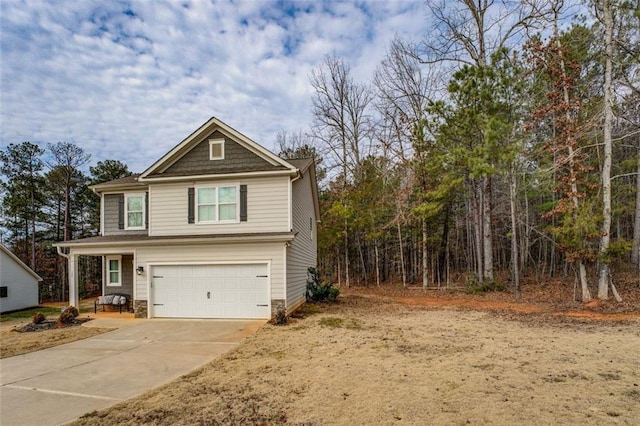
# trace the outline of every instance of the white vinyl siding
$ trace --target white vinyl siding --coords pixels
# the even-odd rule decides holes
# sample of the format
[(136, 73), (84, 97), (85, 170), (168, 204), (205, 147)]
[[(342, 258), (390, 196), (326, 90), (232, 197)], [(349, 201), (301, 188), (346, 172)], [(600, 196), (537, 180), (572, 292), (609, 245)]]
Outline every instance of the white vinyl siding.
[[(270, 263), (270, 282), (272, 299), (284, 299), (284, 268), (283, 249), (284, 243), (280, 242), (269, 243), (261, 242), (253, 243), (232, 243), (201, 245), (187, 245), (160, 247), (139, 247), (136, 251), (136, 265), (144, 265), (145, 271), (149, 271), (149, 265), (158, 264), (202, 264), (215, 263), (219, 264), (230, 263)], [(136, 300), (148, 300), (147, 280), (154, 278), (146, 274), (134, 277), (136, 288)]]
[[(266, 177), (247, 179), (240, 181), (234, 180), (151, 184), (150, 191), (154, 194), (150, 199), (150, 221), (149, 235), (154, 236), (244, 233), (279, 232), (288, 232), (288, 192), (289, 177)], [(188, 224), (188, 188), (204, 186), (229, 186), (247, 184), (247, 209), (248, 221), (233, 223)]]
[(307, 271), (308, 267), (316, 267), (317, 259), (317, 239), (316, 234), (317, 230), (315, 212), (312, 193), (310, 174), (308, 170), (302, 178), (292, 183), (293, 225), (293, 230), (296, 235), (287, 251), (287, 310), (294, 309), (305, 301)]
[(10, 255), (4, 252), (4, 249), (0, 249), (0, 286), (7, 287), (7, 297), (0, 298), (0, 312), (4, 312), (26, 308), (37, 306), (39, 302), (38, 289), (38, 280), (31, 274), (20, 264), (15, 261)]

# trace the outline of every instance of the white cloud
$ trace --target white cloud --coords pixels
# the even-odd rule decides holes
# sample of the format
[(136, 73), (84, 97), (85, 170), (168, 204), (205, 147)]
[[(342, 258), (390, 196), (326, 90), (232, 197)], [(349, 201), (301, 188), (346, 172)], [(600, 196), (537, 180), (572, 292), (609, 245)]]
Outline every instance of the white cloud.
[(273, 149), (277, 132), (282, 129), (293, 131), (307, 128), (311, 120), (311, 89), (308, 76), (327, 54), (336, 54), (350, 61), (355, 79), (368, 82), (394, 34), (418, 39), (425, 21), (423, 1), (322, 2), (202, 1), (180, 2), (133, 1), (129, 3), (93, 1), (73, 2), (21, 2), (2, 0), (0, 17), (0, 46), (1, 50), (0, 147), (28, 140), (44, 145), (48, 142), (67, 141), (78, 144), (93, 156), (92, 163), (109, 158), (119, 159), (140, 172), (212, 116), (216, 116), (268, 148)]

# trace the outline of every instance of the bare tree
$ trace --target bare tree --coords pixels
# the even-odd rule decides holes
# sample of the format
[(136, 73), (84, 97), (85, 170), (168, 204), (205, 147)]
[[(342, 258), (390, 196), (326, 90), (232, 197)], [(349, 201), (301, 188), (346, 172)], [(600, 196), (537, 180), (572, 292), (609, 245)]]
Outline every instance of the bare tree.
[(632, 254), (631, 258), (633, 263), (637, 268), (640, 273), (640, 137), (638, 137), (637, 140), (638, 147), (637, 152), (637, 162), (636, 191), (635, 214), (633, 235)]
[(369, 110), (373, 95), (369, 85), (356, 83), (350, 75), (350, 66), (341, 59), (334, 56), (326, 56), (322, 64), (311, 72), (310, 80), (314, 90), (313, 103), (313, 109), (312, 136), (321, 143), (321, 146), (331, 158), (326, 159), (342, 169), (343, 179), (347, 182), (357, 181), (365, 150), (371, 146), (366, 144), (371, 141), (373, 125)]
[[(374, 76), (374, 84), (377, 90), (376, 108), (383, 118), (384, 126), (391, 129), (384, 132), (388, 135), (383, 141), (385, 148), (389, 150), (395, 158), (404, 163), (408, 163), (407, 153), (415, 153), (414, 145), (424, 143), (424, 137), (417, 141), (416, 138), (423, 136), (428, 103), (437, 98), (438, 85), (442, 80), (436, 67), (422, 67), (410, 45), (396, 37), (391, 43), (386, 56), (376, 70)], [(422, 133), (417, 132), (417, 127), (421, 127)]]
[(71, 200), (73, 188), (80, 184), (76, 179), (79, 169), (89, 162), (91, 155), (85, 153), (83, 149), (69, 142), (59, 142), (55, 144), (48, 144), (48, 147), (53, 157), (54, 161), (47, 165), (52, 169), (57, 169), (61, 177), (62, 192), (64, 197), (64, 215), (63, 236), (64, 242), (72, 238), (71, 211)]
[[(377, 90), (376, 108), (383, 118), (378, 140), (380, 140), (386, 157), (394, 159), (410, 171), (411, 158), (421, 164), (427, 155), (426, 144), (429, 137), (427, 125), (427, 111), (429, 103), (436, 99), (437, 89), (435, 85), (440, 81), (436, 73), (439, 68), (430, 66), (426, 68), (422, 66), (409, 45), (397, 37), (392, 41), (385, 58), (374, 74), (374, 84)], [(427, 228), (426, 217), (421, 217), (422, 225), (422, 274), (423, 288), (428, 286), (428, 273)], [(421, 183), (420, 188), (425, 193), (426, 179), (413, 176), (414, 180)], [(413, 174), (420, 174), (415, 169)]]
[[(63, 214), (63, 240), (67, 241), (73, 238), (72, 212), (73, 192), (83, 184), (82, 178), (84, 175), (78, 170), (89, 162), (91, 155), (85, 153), (83, 149), (69, 142), (59, 142), (55, 144), (48, 144), (48, 148), (53, 156), (53, 160), (48, 164), (51, 169), (50, 174), (55, 171), (57, 187), (58, 188), (51, 188), (62, 196)], [(64, 301), (67, 285), (68, 275), (66, 269), (68, 265), (62, 259), (58, 259), (62, 267), (57, 270), (61, 272), (61, 297)]]
[[(321, 145), (321, 153), (330, 163), (327, 167), (338, 166), (342, 170), (340, 178), (342, 182), (343, 204), (345, 204), (348, 186), (357, 184), (361, 180), (363, 151), (371, 147), (371, 143), (373, 124), (368, 110), (373, 97), (371, 89), (368, 85), (356, 83), (350, 75), (350, 68), (343, 60), (333, 56), (326, 56), (322, 64), (312, 71), (310, 81), (314, 89), (312, 135)], [(346, 286), (350, 286), (349, 267), (349, 228), (348, 219), (345, 214), (344, 223), (344, 250)]]

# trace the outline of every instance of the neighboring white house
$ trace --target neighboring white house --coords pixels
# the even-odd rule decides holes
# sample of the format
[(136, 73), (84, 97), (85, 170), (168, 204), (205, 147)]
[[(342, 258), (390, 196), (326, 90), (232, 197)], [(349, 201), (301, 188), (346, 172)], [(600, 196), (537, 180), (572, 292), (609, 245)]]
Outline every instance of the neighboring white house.
[(132, 301), (136, 317), (233, 318), (269, 318), (282, 309), (291, 312), (305, 302), (307, 268), (316, 266), (317, 238), (316, 222), (320, 219), (315, 165), (312, 159), (284, 160), (216, 118), (212, 118), (140, 174), (96, 185), (91, 188), (101, 197), (101, 236), (57, 243), (60, 253), (69, 260), (70, 305), (78, 305), (78, 256), (101, 256), (103, 260), (103, 294), (127, 294)]
[(4, 245), (0, 244), (0, 313), (8, 312), (27, 308), (37, 306), (39, 302), (38, 289), (38, 282), (43, 279), (39, 276), (8, 249)]

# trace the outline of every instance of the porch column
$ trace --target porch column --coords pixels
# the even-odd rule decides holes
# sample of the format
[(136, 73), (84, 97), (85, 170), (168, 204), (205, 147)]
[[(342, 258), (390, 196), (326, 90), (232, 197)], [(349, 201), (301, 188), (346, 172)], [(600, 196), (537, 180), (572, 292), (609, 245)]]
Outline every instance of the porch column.
[(76, 255), (70, 254), (68, 260), (68, 273), (69, 295), (69, 305), (74, 306), (79, 309), (79, 295), (77, 278), (78, 274), (78, 256)]

